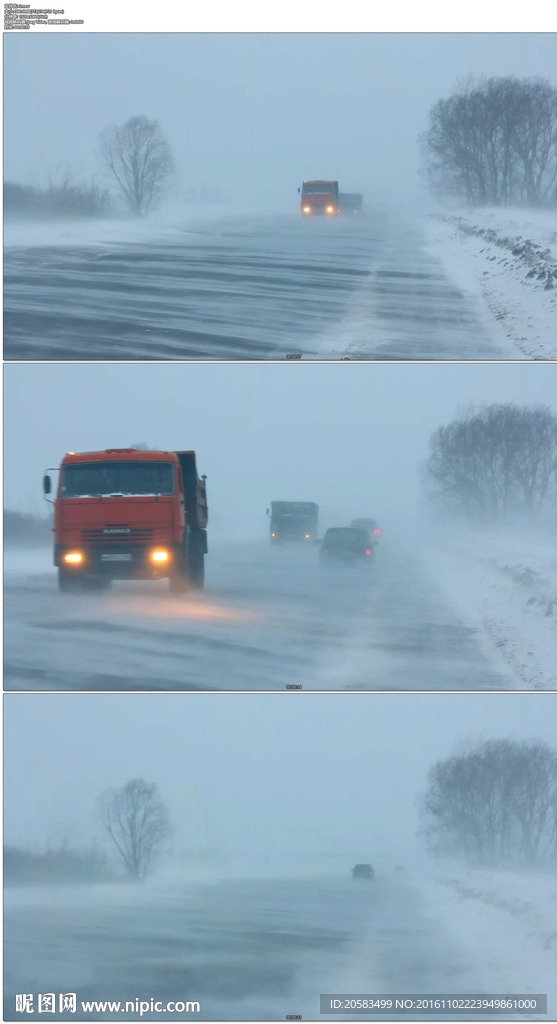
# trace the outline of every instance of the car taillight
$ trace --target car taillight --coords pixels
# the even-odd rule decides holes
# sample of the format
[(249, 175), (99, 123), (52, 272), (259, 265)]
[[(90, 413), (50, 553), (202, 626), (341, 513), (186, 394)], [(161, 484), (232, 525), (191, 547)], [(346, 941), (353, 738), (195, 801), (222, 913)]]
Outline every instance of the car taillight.
[(375, 534), (380, 534), (382, 532), (381, 529), (374, 529), (373, 532)]
[(372, 553), (370, 549), (366, 549), (365, 554), (369, 556)]

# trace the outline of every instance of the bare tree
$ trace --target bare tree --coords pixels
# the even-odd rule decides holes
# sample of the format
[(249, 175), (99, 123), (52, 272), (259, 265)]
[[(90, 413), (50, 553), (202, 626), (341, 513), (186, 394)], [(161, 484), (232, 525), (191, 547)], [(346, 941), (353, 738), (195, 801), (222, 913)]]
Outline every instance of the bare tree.
[(170, 832), (167, 810), (159, 795), (157, 785), (141, 779), (133, 779), (121, 788), (108, 791), (101, 796), (100, 807), (101, 821), (116, 850), (117, 854), (129, 877), (135, 880), (142, 880), (152, 867), (161, 852)]
[(557, 860), (557, 754), (544, 743), (535, 741), (488, 740), (476, 745), (464, 744), (456, 755), (435, 764), (428, 773), (426, 791), (420, 799), (420, 815), (424, 824), (422, 832), (431, 853), (439, 855), (461, 855), (471, 863), (500, 866), (519, 864), (531, 866), (553, 863)]
[(470, 204), (507, 204), (518, 201), (538, 205), (555, 202), (555, 183), (557, 179), (557, 91), (544, 79), (519, 79), (508, 77), (465, 81), (458, 83), (454, 95), (436, 102), (430, 112), (428, 129), (419, 138), (427, 177), (433, 192), (452, 195)]
[(173, 161), (170, 147), (164, 136), (157, 120), (149, 120), (144, 114), (130, 118), (124, 125), (107, 127), (100, 135), (100, 145), (102, 156), (106, 166), (115, 180), (131, 212), (138, 216), (146, 214), (161, 194), (171, 174), (173, 167)]
[(511, 403), (478, 407), (472, 406), (461, 412), (452, 423), (438, 428), (430, 438), (429, 456), (422, 468), (422, 477), (428, 500), (445, 511), (484, 521), (496, 521), (515, 516), (521, 516), (531, 521), (548, 512), (553, 516), (557, 508), (557, 417), (545, 406), (521, 407)]
[(517, 120), (513, 141), (514, 149), (521, 172), (521, 199), (533, 206), (555, 201), (555, 185), (557, 178), (557, 92), (546, 80), (532, 80), (520, 98), (520, 116)]

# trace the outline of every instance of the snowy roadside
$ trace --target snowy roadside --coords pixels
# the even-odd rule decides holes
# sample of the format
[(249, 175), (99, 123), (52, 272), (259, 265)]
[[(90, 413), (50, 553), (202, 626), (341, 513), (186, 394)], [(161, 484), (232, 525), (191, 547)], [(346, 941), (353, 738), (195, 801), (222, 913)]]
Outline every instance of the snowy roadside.
[(435, 255), (443, 264), (449, 278), (475, 301), (479, 314), (495, 336), (516, 350), (516, 358), (545, 359), (557, 358), (557, 211), (542, 211), (523, 209), (485, 209), (463, 211), (457, 215), (446, 213), (429, 214), (424, 220), (426, 239), (425, 250)]
[(430, 570), (447, 594), (447, 599), (461, 611), (473, 624), (484, 649), (491, 658), (502, 661), (515, 679), (517, 689), (557, 689), (557, 547), (555, 534), (526, 537), (517, 529), (516, 534), (473, 533), (446, 535), (440, 534), (428, 542), (428, 562)]
[[(419, 889), (428, 906), (429, 912), (475, 954), (481, 953), (482, 967), (486, 986), (495, 994), (547, 994), (547, 1020), (555, 1020), (557, 1016), (557, 877), (553, 874), (467, 869), (441, 866), (431, 870), (431, 876)], [(531, 1019), (542, 1015), (524, 1014), (523, 1019)]]

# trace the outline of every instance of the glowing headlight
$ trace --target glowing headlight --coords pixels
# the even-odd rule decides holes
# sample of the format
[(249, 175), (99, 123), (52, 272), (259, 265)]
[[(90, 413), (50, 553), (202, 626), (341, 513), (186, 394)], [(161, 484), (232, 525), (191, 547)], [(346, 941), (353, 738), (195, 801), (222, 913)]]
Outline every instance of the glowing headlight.
[(69, 552), (63, 555), (63, 561), (68, 564), (79, 564), (83, 562), (84, 558), (83, 553), (76, 551), (74, 552)]
[(310, 212), (311, 214), (311, 207), (309, 206), (304, 206), (303, 209), (303, 213), (309, 214)]
[(334, 213), (334, 207), (332, 206), (327, 206), (326, 208), (326, 212), (329, 213)]
[(169, 552), (165, 550), (161, 549), (156, 550), (152, 551), (150, 556), (152, 561), (158, 564), (165, 563), (169, 561)]

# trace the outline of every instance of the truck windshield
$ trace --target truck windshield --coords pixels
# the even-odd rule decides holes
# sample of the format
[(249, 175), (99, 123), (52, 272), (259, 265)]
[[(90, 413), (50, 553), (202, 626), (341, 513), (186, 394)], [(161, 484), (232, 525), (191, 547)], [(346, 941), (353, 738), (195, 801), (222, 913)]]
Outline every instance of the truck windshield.
[(302, 189), (302, 195), (313, 194), (325, 194), (336, 195), (336, 186), (331, 183), (320, 183), (316, 184), (310, 183), (312, 184), (303, 184)]
[(114, 461), (83, 463), (63, 466), (61, 488), (61, 497), (109, 496), (114, 495), (138, 496), (143, 495), (170, 495), (174, 493), (174, 467), (171, 463), (143, 461), (118, 462)]
[(282, 515), (273, 518), (272, 525), (283, 527), (287, 527), (292, 526), (292, 527), (303, 526), (311, 523), (311, 519), (306, 516)]

